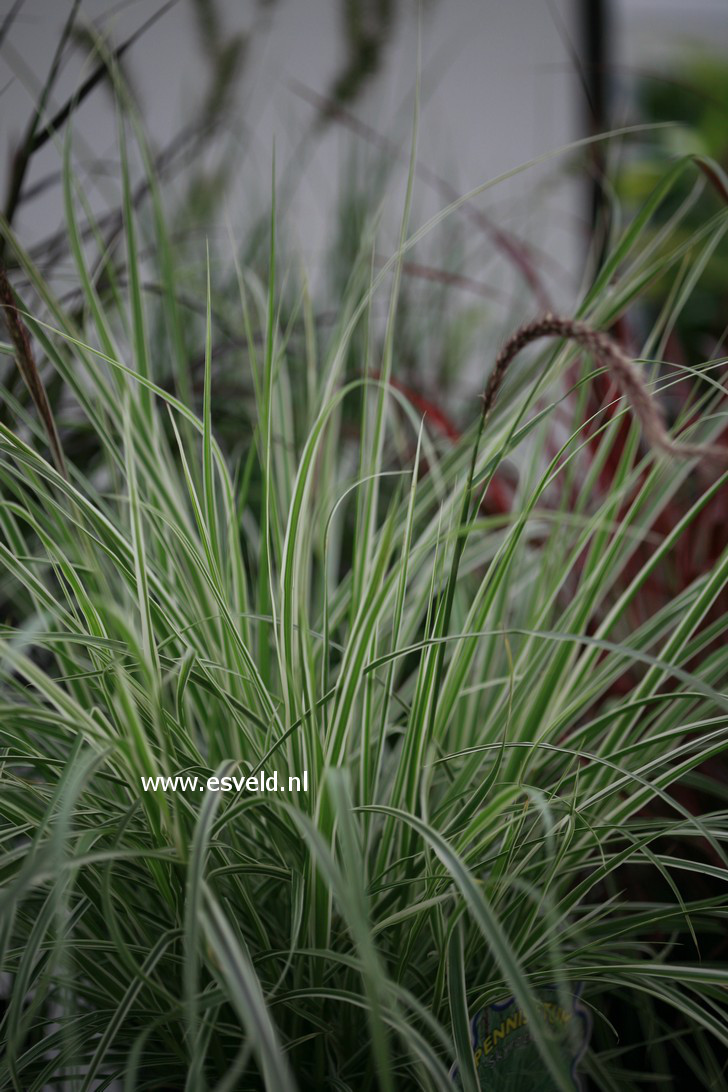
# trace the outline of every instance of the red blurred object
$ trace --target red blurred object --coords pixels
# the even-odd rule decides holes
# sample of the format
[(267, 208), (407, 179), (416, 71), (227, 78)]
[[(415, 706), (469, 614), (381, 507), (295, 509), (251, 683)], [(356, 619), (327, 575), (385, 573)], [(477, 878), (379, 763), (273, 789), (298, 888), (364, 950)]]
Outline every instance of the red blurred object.
[[(428, 418), (446, 438), (454, 442), (458, 441), (462, 434), (449, 416), (429, 398), (407, 386), (396, 378), (390, 378), (391, 385), (406, 397), (413, 407)], [(491, 481), (481, 507), (485, 514), (504, 514), (511, 511), (513, 496), (513, 490), (502, 473), (496, 472)]]

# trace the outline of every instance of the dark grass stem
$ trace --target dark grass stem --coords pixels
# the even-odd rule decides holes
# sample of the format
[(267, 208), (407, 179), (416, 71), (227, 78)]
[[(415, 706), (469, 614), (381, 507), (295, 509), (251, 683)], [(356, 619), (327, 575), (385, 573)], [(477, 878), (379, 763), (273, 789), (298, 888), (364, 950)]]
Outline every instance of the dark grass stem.
[(4, 312), (7, 328), (13, 347), (18, 370), (26, 386), (45, 429), (55, 465), (64, 478), (68, 479), (64, 456), (54, 418), (42, 379), (35, 361), (28, 329), (22, 319), (5, 268), (0, 264), (0, 305)]

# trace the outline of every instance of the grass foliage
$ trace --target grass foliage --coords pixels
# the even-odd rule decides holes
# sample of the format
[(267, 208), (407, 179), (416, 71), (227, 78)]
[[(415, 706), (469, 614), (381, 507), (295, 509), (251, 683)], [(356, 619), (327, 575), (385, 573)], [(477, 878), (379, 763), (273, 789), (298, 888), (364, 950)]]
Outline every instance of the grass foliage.
[[(711, 770), (728, 742), (724, 593), (728, 553), (646, 611), (645, 589), (669, 569), (702, 513), (726, 487), (724, 475), (647, 451), (625, 402), (607, 401), (584, 429), (595, 364), (567, 345), (547, 346), (511, 373), (476, 448), (476, 426), (447, 443), (395, 385), (402, 260), (435, 224), (411, 229), (408, 194), (398, 254), (374, 273), (366, 235), (330, 332), (318, 329), (309, 295), (291, 289), (292, 270), (279, 268), (273, 211), (267, 283), (241, 262), (236, 269), (238, 329), (246, 336), (233, 368), (255, 395), (233, 451), (216, 439), (215, 294), (225, 255), (210, 254), (202, 320), (184, 308), (161, 195), (150, 174), (150, 202), (136, 208), (122, 139), (124, 260), (94, 262), (79, 222), (92, 225), (66, 149), (65, 184), (68, 241), (82, 303), (69, 309), (8, 229), (5, 254), (27, 286), (21, 301), (46, 380), (62, 384), (54, 408), (69, 457), (67, 478), (53, 465), (39, 419), (9, 391), (0, 436), (2, 868), (0, 963), (6, 985), (0, 1087), (32, 1092), (51, 1087), (151, 1089), (445, 1089), (456, 1058), (472, 1091), (465, 1014), (515, 992), (557, 1088), (573, 1087), (538, 1011), (538, 987), (582, 983), (595, 1028), (585, 1067), (595, 1088), (623, 1092), (644, 1087), (636, 1058), (666, 1078), (679, 1057), (704, 1087), (719, 1087), (728, 1034), (724, 961), (727, 793)], [(675, 292), (637, 363), (655, 391), (672, 389), (686, 370), (652, 366), (727, 213), (684, 238), (678, 208), (662, 229), (659, 263), (644, 241), (653, 213), (694, 166), (684, 159), (665, 176), (640, 215), (621, 230), (578, 315), (598, 327), (610, 327), (654, 278), (675, 270)], [(259, 771), (308, 772), (310, 792), (291, 796), (142, 793), (141, 775)], [(691, 440), (716, 440), (724, 423), (719, 361), (693, 368), (692, 393), (673, 429)], [(504, 464), (517, 484), (509, 513), (492, 515), (483, 500)], [(190, 380), (190, 342), (206, 345), (200, 406)], [(655, 523), (687, 495), (678, 518), (658, 536)], [(128, 134), (151, 172), (141, 136)]]

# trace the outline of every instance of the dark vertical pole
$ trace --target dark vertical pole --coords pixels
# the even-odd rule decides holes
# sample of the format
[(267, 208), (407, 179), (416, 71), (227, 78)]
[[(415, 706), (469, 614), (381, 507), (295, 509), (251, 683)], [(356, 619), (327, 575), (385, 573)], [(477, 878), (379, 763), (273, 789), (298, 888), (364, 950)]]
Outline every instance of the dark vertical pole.
[[(609, 94), (610, 26), (610, 0), (576, 0), (580, 16), (584, 80), (586, 93), (587, 129), (590, 135), (607, 131), (610, 125)], [(603, 145), (599, 143), (592, 146), (591, 159), (593, 176), (590, 195), (590, 219), (592, 230), (599, 234), (599, 251), (603, 248), (608, 233), (608, 209), (603, 182), (606, 159)]]

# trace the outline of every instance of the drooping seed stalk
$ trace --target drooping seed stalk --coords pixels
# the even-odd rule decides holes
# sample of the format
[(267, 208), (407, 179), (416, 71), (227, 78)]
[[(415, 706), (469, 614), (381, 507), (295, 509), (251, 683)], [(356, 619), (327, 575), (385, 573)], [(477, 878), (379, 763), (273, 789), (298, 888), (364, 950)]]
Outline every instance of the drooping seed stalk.
[(616, 340), (604, 331), (598, 330), (581, 321), (546, 314), (540, 318), (519, 328), (502, 347), (487, 383), (483, 397), (482, 423), (487, 419), (509, 366), (518, 353), (531, 342), (546, 337), (555, 337), (576, 342), (610, 372), (639, 420), (646, 440), (652, 447), (677, 457), (697, 457), (713, 463), (728, 464), (728, 448), (715, 445), (676, 442), (669, 436), (658, 402), (650, 393), (633, 363)]
[[(476, 514), (472, 509), (473, 487), (480, 443), (499, 391), (512, 361), (530, 343), (545, 337), (559, 338), (573, 341), (589, 353), (612, 375), (641, 425), (645, 438), (651, 447), (680, 458), (698, 458), (715, 465), (728, 465), (728, 447), (708, 444), (694, 444), (674, 441), (669, 434), (658, 402), (649, 391), (633, 362), (612, 336), (581, 321), (547, 313), (539, 318), (518, 328), (505, 343), (498, 354), (483, 393), (481, 413), (465, 487), (449, 577), (437, 636), (444, 637), (448, 633), (459, 567), (472, 521)], [(428, 729), (428, 737), (434, 728), (438, 699), (441, 688), (445, 649), (445, 643), (440, 641), (436, 653), (435, 680)]]

